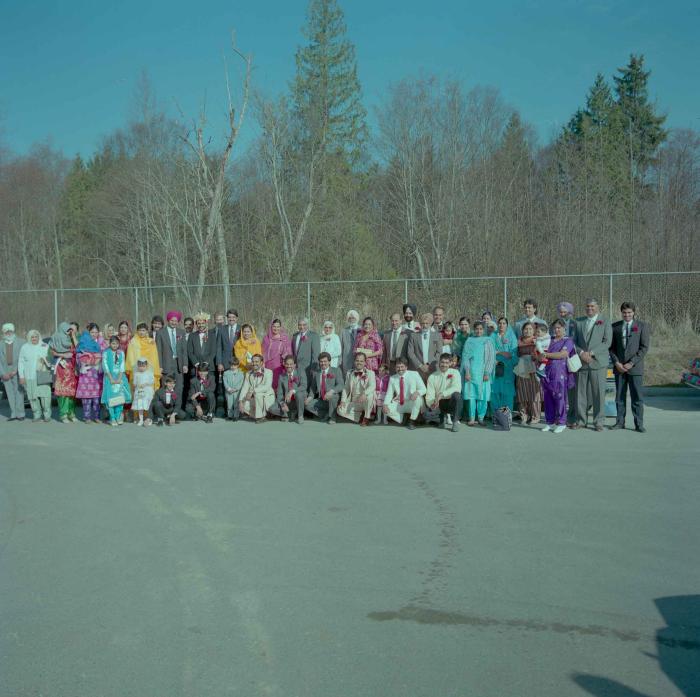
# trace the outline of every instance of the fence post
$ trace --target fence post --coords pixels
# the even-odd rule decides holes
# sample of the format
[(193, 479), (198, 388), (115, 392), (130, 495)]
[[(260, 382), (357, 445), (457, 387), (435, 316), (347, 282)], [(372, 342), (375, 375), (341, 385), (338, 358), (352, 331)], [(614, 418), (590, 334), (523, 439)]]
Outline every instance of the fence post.
[(59, 325), (58, 316), (58, 290), (54, 288), (54, 315), (55, 331), (58, 331), (58, 323)]
[(306, 313), (310, 323), (311, 321), (311, 283), (307, 281), (307, 313)]
[(139, 322), (139, 299), (138, 288), (134, 287), (135, 298), (134, 307), (135, 315), (134, 322), (133, 327), (134, 325), (134, 329)]
[(613, 276), (612, 272), (609, 276), (609, 305), (608, 312), (609, 318), (612, 318), (613, 310)]
[(408, 279), (404, 279), (404, 303), (407, 304), (408, 302)]
[(224, 311), (228, 313), (229, 301), (229, 289), (228, 285), (224, 285)]
[(503, 312), (503, 316), (506, 317), (508, 316), (508, 278), (504, 276), (503, 281), (503, 293), (504, 299)]

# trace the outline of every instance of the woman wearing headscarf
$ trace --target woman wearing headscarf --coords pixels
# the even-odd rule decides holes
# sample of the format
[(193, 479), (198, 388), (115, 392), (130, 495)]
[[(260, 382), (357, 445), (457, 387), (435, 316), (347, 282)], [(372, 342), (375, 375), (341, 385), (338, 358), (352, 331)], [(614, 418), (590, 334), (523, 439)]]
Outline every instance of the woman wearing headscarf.
[(140, 359), (146, 359), (149, 369), (153, 371), (154, 379), (154, 391), (158, 390), (160, 385), (161, 371), (156, 342), (153, 338), (149, 336), (149, 329), (147, 323), (139, 323), (137, 326), (137, 331), (129, 343), (126, 355), (126, 371), (131, 386), (133, 389), (133, 377), (137, 370), (137, 364)]
[(521, 421), (524, 425), (530, 419), (531, 424), (539, 423), (541, 415), (542, 392), (539, 380), (534, 370), (532, 359), (535, 349), (535, 323), (527, 321), (521, 326), (521, 336), (518, 342), (518, 355), (528, 370), (524, 373), (519, 373), (516, 384), (516, 389)]
[(279, 319), (273, 319), (262, 342), (262, 354), (264, 358), (264, 367), (271, 370), (273, 374), (273, 389), (277, 390), (277, 383), (280, 376), (284, 371), (283, 361), (287, 355), (291, 355), (292, 351), (291, 342)]
[(560, 433), (566, 430), (568, 405), (568, 394), (575, 384), (575, 378), (573, 373), (569, 372), (567, 361), (575, 352), (574, 340), (565, 334), (566, 326), (564, 319), (558, 318), (552, 325), (554, 337), (544, 355), (548, 362), (545, 367), (545, 375), (541, 380), (542, 389), (544, 398), (544, 407), (546, 424), (542, 431), (546, 432), (551, 430), (555, 433)]
[(493, 314), (490, 310), (486, 309), (482, 311), (481, 319), (485, 326), (485, 334), (488, 336), (492, 336), (497, 330), (497, 323), (494, 321)]
[(518, 360), (518, 347), (517, 338), (514, 332), (510, 327), (508, 321), (505, 317), (499, 317), (497, 324), (497, 331), (490, 337), (494, 343), (495, 355), (495, 365), (493, 382), (491, 394), (491, 404), (492, 412), (505, 407), (512, 410), (515, 394), (515, 385), (513, 369)]
[(362, 329), (357, 335), (354, 348), (354, 353), (363, 353), (366, 358), (365, 367), (377, 374), (383, 351), (383, 343), (377, 331), (374, 320), (370, 317), (367, 317), (363, 320)]
[(57, 360), (55, 367), (54, 393), (57, 399), (59, 410), (59, 418), (62, 423), (70, 423), (78, 421), (75, 414), (76, 400), (76, 393), (78, 382), (76, 367), (77, 326), (63, 321), (59, 326), (56, 332), (50, 340), (51, 353)]
[(340, 338), (335, 332), (334, 322), (326, 320), (323, 325), (322, 332), (320, 336), (320, 352), (327, 352), (331, 357), (331, 367), (338, 367), (340, 362), (341, 354), (341, 343)]
[(0, 341), (0, 378), (3, 384), (10, 408), (10, 421), (14, 420), (23, 421), (25, 417), (25, 405), (24, 400), (25, 392), (19, 381), (18, 374), (18, 366), (20, 351), (26, 341), (16, 335), (14, 324), (8, 322), (2, 325), (2, 341)]
[(129, 323), (126, 319), (119, 322), (117, 334), (120, 344), (120, 348), (126, 356), (128, 350), (129, 344), (133, 336)]
[(40, 333), (36, 330), (30, 330), (27, 334), (27, 342), (22, 347), (19, 354), (18, 371), (19, 381), (25, 388), (32, 410), (34, 423), (40, 422), (43, 414), (43, 422), (49, 422), (51, 418), (51, 384), (38, 384), (38, 372), (50, 371), (51, 367), (48, 358), (48, 345), (42, 341)]
[(99, 328), (97, 324), (91, 323), (86, 326), (86, 331), (81, 334), (76, 350), (78, 371), (78, 382), (76, 390), (76, 397), (82, 400), (83, 417), (86, 424), (95, 423), (100, 423), (100, 397), (102, 390), (102, 375), (101, 348), (99, 342)]
[(239, 359), (240, 365), (240, 369), (245, 373), (253, 369), (253, 365), (252, 358), (257, 354), (262, 354), (262, 348), (261, 343), (257, 337), (253, 325), (245, 323), (241, 328), (241, 334), (234, 346), (234, 355)]
[(477, 418), (479, 424), (483, 425), (490, 396), (495, 362), (495, 353), (494, 344), (491, 338), (485, 335), (485, 327), (483, 321), (476, 321), (473, 326), (473, 332), (464, 344), (461, 365), (461, 372), (463, 376), (463, 398), (469, 401), (469, 426), (475, 426)]
[(461, 361), (464, 344), (469, 337), (471, 328), (469, 318), (464, 316), (459, 319), (457, 331), (456, 331), (452, 341), (452, 355)]

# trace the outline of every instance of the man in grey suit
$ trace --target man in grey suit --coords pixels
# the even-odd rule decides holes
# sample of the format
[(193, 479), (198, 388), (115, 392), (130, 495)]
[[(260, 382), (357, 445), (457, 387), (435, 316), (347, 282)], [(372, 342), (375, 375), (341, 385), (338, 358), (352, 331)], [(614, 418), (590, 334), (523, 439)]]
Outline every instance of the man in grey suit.
[(163, 375), (171, 375), (175, 381), (175, 392), (178, 402), (175, 406), (177, 410), (183, 409), (186, 401), (183, 388), (184, 376), (188, 372), (187, 343), (187, 335), (179, 325), (182, 316), (179, 311), (172, 311), (167, 313), (166, 325), (156, 335), (156, 344), (160, 366)]
[(358, 311), (352, 309), (347, 312), (346, 321), (347, 325), (342, 331), (340, 336), (341, 346), (341, 364), (343, 379), (354, 367), (354, 346), (359, 327), (360, 316)]
[(586, 317), (577, 319), (574, 337), (576, 350), (581, 360), (582, 366), (577, 375), (577, 423), (571, 427), (586, 427), (588, 410), (592, 405), (595, 430), (599, 432), (604, 431), (605, 405), (605, 388), (610, 346), (612, 341), (612, 327), (610, 321), (600, 314), (599, 301), (590, 297), (586, 302)]
[(406, 359), (407, 355), (408, 338), (409, 336), (408, 332), (402, 329), (402, 318), (400, 313), (393, 313), (390, 318), (391, 324), (391, 329), (385, 331), (383, 336), (384, 352), (384, 360), (389, 365), (390, 375), (396, 373), (396, 360), (400, 358)]
[(408, 333), (406, 352), (410, 370), (419, 372), (424, 382), (427, 383), (428, 376), (436, 370), (443, 344), (441, 333), (430, 330), (434, 315), (425, 312), (421, 317), (421, 331)]
[(292, 352), (296, 361), (297, 367), (300, 372), (305, 372), (307, 379), (307, 385), (311, 382), (312, 371), (317, 370), (320, 350), (320, 339), (318, 334), (309, 330), (309, 322), (308, 318), (302, 318), (298, 320), (298, 332), (293, 335), (292, 342)]
[(241, 330), (239, 323), (239, 314), (237, 310), (233, 309), (229, 309), (226, 314), (226, 324), (219, 329), (217, 340), (217, 349), (216, 360), (219, 373), (222, 373), (230, 368), (234, 345), (240, 336)]
[(308, 391), (305, 403), (306, 410), (330, 424), (336, 424), (336, 411), (343, 388), (344, 382), (338, 368), (330, 368), (331, 354), (322, 351), (319, 356), (319, 369), (313, 372), (312, 378), (308, 386)]
[(293, 357), (288, 356), (284, 361), (285, 372), (279, 378), (276, 393), (276, 401), (269, 411), (274, 414), (281, 417), (284, 422), (296, 418), (299, 424), (304, 423), (304, 412), (307, 386), (305, 373), (297, 370)]
[(3, 339), (0, 343), (0, 374), (10, 407), (10, 415), (9, 420), (15, 420), (22, 421), (25, 417), (24, 398), (25, 392), (18, 380), (18, 361), (20, 350), (26, 342), (15, 335), (15, 326), (11, 323), (7, 323), (2, 326)]
[(616, 404), (617, 414), (616, 423), (613, 429), (625, 429), (627, 391), (629, 386), (635, 430), (642, 433), (646, 430), (643, 423), (644, 410), (643, 389), (644, 359), (650, 344), (650, 329), (648, 323), (637, 320), (635, 316), (636, 308), (633, 303), (623, 302), (621, 308), (622, 320), (612, 324), (612, 344), (610, 348), (610, 355), (613, 361), (616, 386)]

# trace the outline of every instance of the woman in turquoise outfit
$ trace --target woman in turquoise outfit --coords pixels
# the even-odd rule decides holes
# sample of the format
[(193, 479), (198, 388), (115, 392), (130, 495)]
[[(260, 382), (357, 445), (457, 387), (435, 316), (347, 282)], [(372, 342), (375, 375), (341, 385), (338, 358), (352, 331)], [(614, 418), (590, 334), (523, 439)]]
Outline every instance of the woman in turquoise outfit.
[(495, 355), (495, 366), (493, 382), (491, 393), (491, 404), (492, 412), (506, 406), (512, 411), (514, 405), (515, 391), (515, 383), (513, 369), (518, 362), (517, 343), (517, 338), (514, 332), (509, 326), (508, 320), (504, 317), (499, 317), (497, 324), (497, 332), (493, 333), (490, 337), (494, 343)]
[(131, 402), (131, 394), (128, 379), (125, 372), (125, 356), (120, 347), (120, 342), (118, 336), (112, 336), (109, 341), (109, 347), (103, 353), (102, 357), (103, 379), (102, 402), (108, 409), (111, 425), (116, 426), (123, 422), (122, 412), (125, 404)]
[(469, 418), (468, 425), (472, 426), (476, 425), (475, 417), (482, 426), (484, 423), (484, 419), (491, 394), (491, 389), (495, 364), (495, 350), (492, 338), (485, 336), (485, 327), (483, 321), (474, 322), (472, 335), (465, 342), (462, 355), (461, 370), (463, 377), (463, 398), (469, 401)]

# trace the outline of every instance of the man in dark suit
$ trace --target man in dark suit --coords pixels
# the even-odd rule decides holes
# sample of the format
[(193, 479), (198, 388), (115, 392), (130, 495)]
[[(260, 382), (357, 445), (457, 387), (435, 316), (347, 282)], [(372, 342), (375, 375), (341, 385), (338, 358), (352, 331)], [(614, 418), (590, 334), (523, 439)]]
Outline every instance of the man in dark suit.
[(406, 354), (409, 365), (409, 370), (416, 371), (420, 374), (424, 382), (427, 383), (428, 376), (437, 369), (437, 364), (442, 351), (443, 342), (440, 333), (431, 331), (431, 326), (433, 319), (432, 313), (424, 313), (421, 317), (421, 331), (409, 333), (406, 349)]
[(226, 325), (218, 330), (217, 353), (216, 359), (218, 371), (222, 373), (230, 368), (234, 345), (240, 336), (241, 330), (239, 323), (239, 314), (237, 310), (233, 309), (229, 309), (226, 314)]
[(216, 335), (215, 330), (208, 330), (208, 322), (210, 318), (208, 313), (200, 312), (195, 315), (196, 329), (188, 336), (187, 362), (192, 378), (196, 375), (197, 366), (201, 363), (207, 363), (207, 365), (213, 365), (216, 357)]
[(384, 359), (389, 366), (390, 372), (393, 375), (396, 371), (396, 360), (400, 358), (406, 359), (409, 333), (402, 328), (402, 318), (400, 313), (393, 313), (390, 318), (391, 324), (391, 328), (384, 332), (383, 338), (384, 350)]
[(622, 320), (612, 324), (613, 335), (610, 353), (613, 362), (616, 387), (616, 401), (617, 417), (614, 429), (625, 429), (627, 388), (629, 388), (636, 432), (645, 433), (643, 421), (644, 410), (643, 389), (644, 359), (650, 344), (650, 329), (647, 323), (637, 320), (635, 316), (636, 308), (633, 303), (625, 302), (620, 306)]
[(187, 342), (187, 335), (179, 325), (182, 316), (179, 311), (169, 311), (166, 316), (166, 325), (156, 334), (156, 344), (162, 375), (172, 375), (175, 381), (175, 392), (178, 402), (177, 407), (183, 407), (186, 399), (183, 393), (184, 376), (188, 371)]
[(341, 348), (341, 366), (344, 378), (353, 368), (354, 364), (354, 347), (356, 338), (359, 331), (359, 322), (360, 318), (359, 314), (356, 310), (352, 309), (347, 312), (346, 320), (347, 324), (340, 334)]
[(318, 334), (309, 330), (309, 322), (308, 318), (301, 318), (298, 322), (298, 332), (293, 335), (292, 342), (292, 352), (296, 362), (298, 370), (305, 373), (307, 378), (307, 385), (311, 380), (312, 372), (318, 368), (318, 362), (320, 350), (320, 339)]
[(216, 406), (216, 399), (215, 392), (216, 386), (214, 377), (209, 372), (209, 365), (205, 362), (201, 362), (198, 367), (195, 375), (191, 379), (189, 392), (186, 409), (187, 413), (191, 419), (201, 420), (207, 423), (212, 423)]
[(318, 359), (319, 366), (317, 370), (313, 372), (311, 381), (308, 385), (307, 396), (305, 400), (305, 409), (330, 424), (335, 424), (337, 406), (343, 387), (342, 375), (339, 368), (330, 368), (331, 358), (329, 353), (321, 352)]
[(288, 356), (284, 362), (285, 371), (279, 378), (276, 393), (276, 402), (269, 412), (282, 417), (284, 422), (296, 418), (300, 425), (304, 422), (304, 407), (307, 386), (305, 373), (297, 370), (293, 357)]
[(582, 365), (577, 374), (577, 423), (572, 425), (572, 428), (586, 427), (588, 409), (592, 406), (595, 431), (600, 432), (604, 431), (605, 407), (605, 387), (609, 357), (609, 350), (612, 340), (612, 327), (610, 321), (600, 313), (599, 301), (590, 297), (586, 302), (586, 317), (577, 319), (574, 339), (576, 351), (581, 361)]

